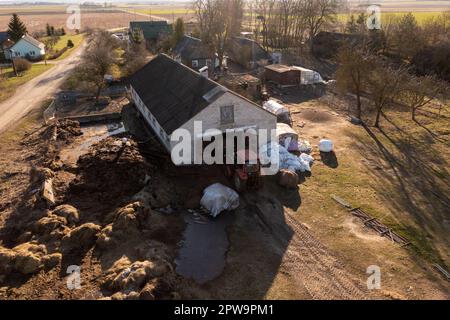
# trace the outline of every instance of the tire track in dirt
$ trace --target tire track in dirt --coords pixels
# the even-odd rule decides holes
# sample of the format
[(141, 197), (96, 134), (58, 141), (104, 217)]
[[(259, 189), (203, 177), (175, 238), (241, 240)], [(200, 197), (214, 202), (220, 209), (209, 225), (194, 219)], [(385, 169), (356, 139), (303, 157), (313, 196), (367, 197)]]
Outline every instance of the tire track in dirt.
[(306, 288), (313, 299), (322, 299), (326, 300), (337, 299), (355, 299), (360, 300), (367, 299), (368, 293), (362, 286), (358, 284), (355, 278), (345, 270), (343, 266), (303, 225), (292, 218), (289, 213), (285, 213), (287, 225), (292, 229), (293, 233), (288, 247), (283, 259), (281, 266), (285, 273), (289, 274), (296, 283)]

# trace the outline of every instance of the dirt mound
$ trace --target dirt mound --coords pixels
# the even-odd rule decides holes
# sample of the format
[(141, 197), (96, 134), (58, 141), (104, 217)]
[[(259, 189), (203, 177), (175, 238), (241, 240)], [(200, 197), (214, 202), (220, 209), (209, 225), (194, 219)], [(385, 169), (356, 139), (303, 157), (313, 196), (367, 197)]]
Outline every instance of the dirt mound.
[(327, 122), (333, 120), (333, 116), (327, 112), (319, 110), (315, 110), (309, 109), (307, 110), (302, 110), (300, 114), (300, 118), (306, 120), (313, 122), (319, 122), (319, 123), (323, 122)]
[(81, 196), (94, 201), (105, 201), (113, 205), (116, 201), (135, 194), (145, 186), (145, 177), (153, 171), (153, 166), (147, 162), (140, 152), (137, 143), (133, 140), (129, 138), (125, 138), (109, 137), (94, 145), (88, 153), (80, 157), (78, 161), (77, 177), (72, 182), (69, 188), (69, 197), (75, 195)]
[(54, 124), (47, 127), (43, 133), (43, 137), (50, 140), (57, 141), (67, 141), (71, 140), (76, 137), (82, 135), (82, 133), (79, 122), (68, 119), (61, 119)]

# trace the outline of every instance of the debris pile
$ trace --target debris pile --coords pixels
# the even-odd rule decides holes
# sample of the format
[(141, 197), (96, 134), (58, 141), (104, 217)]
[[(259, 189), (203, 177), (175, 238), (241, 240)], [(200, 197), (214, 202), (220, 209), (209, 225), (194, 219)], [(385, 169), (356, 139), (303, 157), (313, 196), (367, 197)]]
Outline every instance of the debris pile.
[(69, 141), (78, 136), (82, 135), (82, 133), (79, 122), (68, 119), (61, 119), (54, 124), (47, 127), (42, 136), (49, 140), (54, 141), (62, 141), (71, 142)]
[(71, 182), (70, 189), (70, 194), (87, 195), (91, 197), (94, 192), (98, 200), (116, 200), (124, 197), (133, 195), (140, 191), (145, 185), (145, 177), (153, 171), (153, 166), (146, 161), (139, 151), (137, 143), (131, 139), (124, 138), (108, 137), (92, 147), (88, 153), (81, 156), (78, 161), (77, 177)]

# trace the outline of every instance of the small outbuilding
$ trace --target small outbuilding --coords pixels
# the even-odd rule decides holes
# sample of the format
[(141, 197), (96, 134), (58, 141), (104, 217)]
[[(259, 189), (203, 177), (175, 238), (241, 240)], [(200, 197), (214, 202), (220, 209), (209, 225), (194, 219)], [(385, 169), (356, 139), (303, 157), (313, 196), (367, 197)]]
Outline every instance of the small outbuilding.
[(274, 64), (265, 66), (265, 80), (274, 83), (279, 86), (283, 87), (315, 84), (324, 82), (320, 74), (316, 71), (305, 68), (298, 66), (290, 66), (279, 64)]

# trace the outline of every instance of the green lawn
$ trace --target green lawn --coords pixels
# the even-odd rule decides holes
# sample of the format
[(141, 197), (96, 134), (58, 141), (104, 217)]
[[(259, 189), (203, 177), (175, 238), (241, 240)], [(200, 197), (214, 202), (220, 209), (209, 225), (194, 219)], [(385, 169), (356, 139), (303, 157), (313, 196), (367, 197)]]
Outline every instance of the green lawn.
[[(60, 36), (60, 38), (53, 48), (53, 51), (57, 52), (58, 51), (64, 49), (67, 45), (68, 40), (72, 40), (74, 47), (69, 49), (60, 56), (53, 60), (59, 60), (63, 59), (67, 57), (83, 42), (84, 38), (84, 34), (77, 34), (73, 35), (68, 35)], [(48, 37), (44, 37), (39, 40), (42, 41), (44, 40)]]
[(34, 64), (30, 70), (23, 72), (20, 76), (16, 77), (14, 76), (13, 69), (11, 68), (2, 69), (2, 72), (0, 76), (0, 102), (5, 100), (14, 94), (15, 90), (21, 85), (27, 82), (37, 76), (50, 69), (54, 65), (48, 64), (49, 65), (39, 64)]

